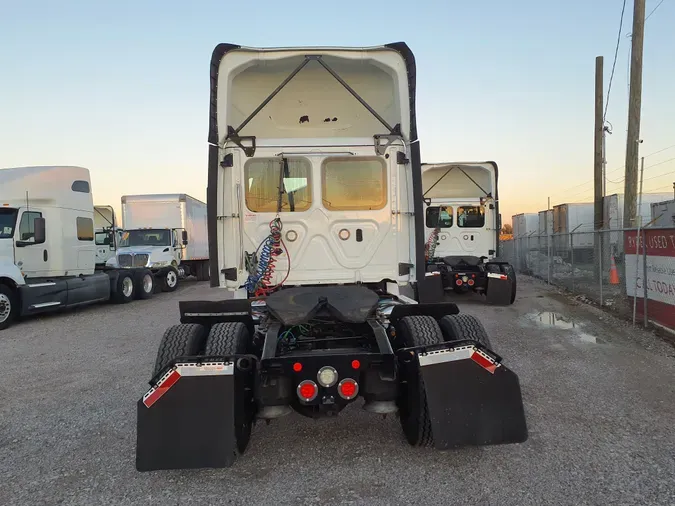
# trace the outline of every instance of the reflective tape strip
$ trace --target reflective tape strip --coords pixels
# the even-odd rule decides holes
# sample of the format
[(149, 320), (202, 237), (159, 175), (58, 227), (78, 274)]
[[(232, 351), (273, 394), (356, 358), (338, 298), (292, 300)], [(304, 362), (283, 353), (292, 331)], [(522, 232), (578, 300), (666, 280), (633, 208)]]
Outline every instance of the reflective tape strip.
[(489, 356), (475, 347), (470, 345), (448, 350), (441, 350), (420, 354), (418, 358), (420, 366), (425, 366), (450, 362), (453, 361), (471, 359), (490, 373), (494, 374), (495, 370), (501, 365)]
[(204, 363), (180, 363), (163, 375), (155, 386), (150, 389), (143, 397), (143, 403), (148, 409), (161, 398), (172, 386), (176, 384), (181, 377), (232, 375), (234, 372), (234, 362), (206, 362)]
[(489, 273), (487, 274), (488, 278), (493, 278), (497, 279), (506, 280), (508, 279), (508, 276), (504, 274), (494, 273)]
[(180, 375), (177, 370), (173, 369), (169, 374), (164, 376), (158, 385), (147, 392), (143, 399), (143, 402), (148, 409), (160, 398), (180, 379)]
[(499, 365), (491, 358), (480, 350), (476, 350), (471, 356), (471, 359), (492, 374), (494, 374), (495, 370)]

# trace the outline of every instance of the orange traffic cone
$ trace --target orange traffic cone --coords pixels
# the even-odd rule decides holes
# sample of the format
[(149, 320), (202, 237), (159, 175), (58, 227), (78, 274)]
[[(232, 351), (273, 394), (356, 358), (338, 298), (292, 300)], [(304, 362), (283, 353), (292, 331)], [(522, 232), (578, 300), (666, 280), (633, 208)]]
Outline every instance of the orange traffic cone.
[(614, 256), (612, 253), (611, 257), (609, 281), (610, 284), (615, 285), (621, 284), (620, 283), (619, 277), (615, 261)]

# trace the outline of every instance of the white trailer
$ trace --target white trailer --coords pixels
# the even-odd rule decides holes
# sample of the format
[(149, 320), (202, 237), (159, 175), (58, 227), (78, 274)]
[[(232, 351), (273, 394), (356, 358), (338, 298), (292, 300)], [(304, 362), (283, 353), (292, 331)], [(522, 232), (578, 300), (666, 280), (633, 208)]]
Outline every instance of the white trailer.
[(520, 213), (512, 216), (512, 221), (513, 235), (514, 239), (519, 239), (523, 237), (537, 234), (538, 230), (538, 213)]
[(163, 288), (168, 291), (176, 290), (179, 277), (194, 275), (200, 280), (209, 279), (207, 212), (206, 204), (186, 194), (155, 194), (153, 195), (124, 195), (121, 200), (124, 230), (117, 254), (117, 265), (123, 267), (142, 266), (150, 268), (160, 280)]
[(126, 303), (135, 298), (149, 298), (153, 295), (154, 279), (149, 269), (97, 269), (95, 264), (96, 250), (94, 227), (94, 210), (89, 171), (82, 167), (41, 166), (0, 169), (0, 329), (7, 328), (15, 317), (29, 315), (70, 307), (111, 300), (117, 303)]
[(553, 234), (553, 209), (539, 211), (538, 216), (538, 221), (539, 223), (537, 232), (539, 236), (548, 236)]
[(652, 227), (675, 227), (675, 199), (664, 201), (651, 204), (651, 218), (650, 222)]
[(567, 258), (573, 248), (575, 256), (579, 259), (593, 254), (594, 242), (594, 203), (565, 203), (553, 206), (553, 212), (554, 254)]

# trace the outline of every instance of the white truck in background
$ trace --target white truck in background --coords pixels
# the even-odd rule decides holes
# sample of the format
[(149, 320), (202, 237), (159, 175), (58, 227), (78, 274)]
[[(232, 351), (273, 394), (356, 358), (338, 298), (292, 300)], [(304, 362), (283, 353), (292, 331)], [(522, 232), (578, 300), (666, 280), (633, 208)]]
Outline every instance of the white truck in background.
[(29, 315), (105, 301), (125, 304), (136, 298), (146, 299), (152, 297), (154, 288), (154, 277), (148, 268), (128, 269), (96, 268), (96, 250), (94, 226), (94, 209), (89, 172), (86, 168), (66, 166), (40, 166), (0, 169), (0, 330), (8, 327), (16, 317)]
[(149, 268), (159, 281), (159, 286), (165, 291), (172, 291), (177, 288), (179, 278), (194, 276), (199, 280), (209, 280), (207, 212), (206, 204), (186, 194), (155, 194), (153, 195), (126, 195), (121, 197), (122, 217), (124, 228), (118, 247), (116, 257), (109, 260), (107, 265), (114, 265), (121, 268), (144, 267)]
[(448, 162), (448, 163), (421, 164), (423, 195), (425, 210), (425, 249), (428, 271), (436, 271), (441, 273), (444, 288), (459, 293), (471, 291), (487, 295), (488, 277), (495, 275), (504, 275), (511, 279), (512, 290), (510, 304), (516, 300), (516, 282), (515, 271), (509, 263), (498, 259), (499, 251), (500, 221), (497, 190), (497, 164), (493, 162)]
[(95, 262), (97, 266), (105, 266), (108, 260), (116, 255), (115, 254), (121, 233), (121, 230), (117, 223), (115, 212), (112, 206), (106, 205), (94, 205), (94, 227), (96, 251), (96, 260)]

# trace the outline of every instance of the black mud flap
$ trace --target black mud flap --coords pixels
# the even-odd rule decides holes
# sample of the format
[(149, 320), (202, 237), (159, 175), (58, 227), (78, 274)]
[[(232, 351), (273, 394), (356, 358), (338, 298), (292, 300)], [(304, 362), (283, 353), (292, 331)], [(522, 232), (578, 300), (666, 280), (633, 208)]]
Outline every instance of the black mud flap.
[(486, 294), (487, 302), (494, 305), (511, 305), (512, 287), (512, 281), (506, 274), (487, 272), (487, 285)]
[(463, 446), (520, 443), (527, 440), (528, 434), (519, 381), (516, 374), (501, 364), (501, 358), (476, 343), (457, 345), (460, 343), (443, 343), (442, 348), (417, 354), (426, 394), (435, 447), (441, 450)]
[(235, 369), (233, 361), (201, 362), (176, 362), (137, 403), (137, 440), (136, 467), (138, 471), (196, 468), (218, 468), (231, 466), (234, 462), (237, 448), (235, 432)]

